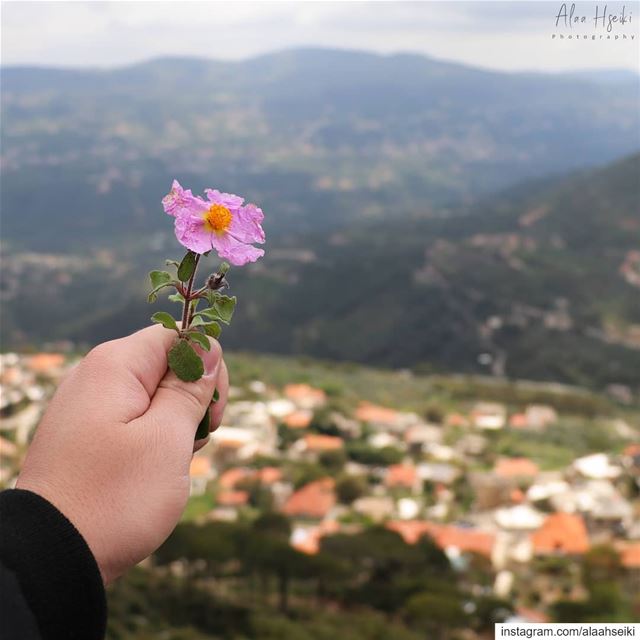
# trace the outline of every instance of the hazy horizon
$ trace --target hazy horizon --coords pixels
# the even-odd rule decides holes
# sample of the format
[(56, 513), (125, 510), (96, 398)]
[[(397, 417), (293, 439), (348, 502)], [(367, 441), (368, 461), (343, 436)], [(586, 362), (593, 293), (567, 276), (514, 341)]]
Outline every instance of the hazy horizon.
[(631, 74), (640, 78), (640, 69), (632, 69), (619, 66), (548, 70), (542, 69), (516, 69), (512, 70), (491, 68), (432, 55), (417, 51), (399, 51), (384, 53), (363, 49), (325, 46), (302, 46), (297, 46), (278, 48), (236, 60), (193, 54), (160, 54), (123, 63), (106, 65), (95, 65), (36, 63), (5, 63), (0, 60), (0, 68), (9, 69), (43, 69), (81, 71), (112, 71), (139, 66), (162, 60), (170, 60), (201, 61), (219, 63), (240, 64), (253, 60), (285, 53), (306, 51), (354, 53), (388, 58), (406, 56), (415, 56), (441, 63), (454, 65), (491, 73), (557, 75), (572, 74), (579, 75), (591, 73), (618, 73)]
[[(265, 2), (260, 3), (174, 2), (2, 2), (2, 67), (37, 66), (64, 68), (118, 68), (166, 57), (182, 57), (229, 61), (240, 61), (285, 50), (307, 48), (355, 50), (386, 55), (415, 54), (492, 71), (562, 73), (597, 70), (626, 70), (640, 72), (640, 2), (577, 2), (575, 14), (585, 16), (585, 26), (566, 28), (554, 24), (563, 2), (516, 0), (505, 2), (467, 0), (443, 2)], [(613, 23), (609, 41), (605, 30), (592, 24), (596, 5), (602, 12), (606, 3), (608, 16), (624, 13), (633, 20), (625, 24)], [(558, 38), (576, 32), (589, 36), (578, 41)]]

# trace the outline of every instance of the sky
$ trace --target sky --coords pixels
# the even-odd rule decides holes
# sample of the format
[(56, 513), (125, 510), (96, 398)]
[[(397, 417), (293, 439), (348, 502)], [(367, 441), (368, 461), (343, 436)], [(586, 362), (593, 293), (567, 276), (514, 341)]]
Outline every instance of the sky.
[[(486, 68), (508, 71), (535, 71), (554, 72), (612, 68), (640, 71), (640, 2), (575, 2), (574, 17), (585, 17), (585, 23), (569, 28), (561, 17), (558, 27), (555, 21), (564, 3), (555, 0), (379, 2), (196, 2), (181, 0), (166, 2), (34, 2), (2, 1), (2, 65), (106, 66), (121, 66), (161, 56), (191, 56), (235, 60), (283, 49), (314, 46), (367, 50), (379, 53), (414, 52)], [(594, 24), (596, 5), (600, 14), (619, 15), (623, 7), (630, 23), (613, 23), (609, 35), (600, 22)], [(559, 39), (570, 34), (588, 35), (588, 39)]]

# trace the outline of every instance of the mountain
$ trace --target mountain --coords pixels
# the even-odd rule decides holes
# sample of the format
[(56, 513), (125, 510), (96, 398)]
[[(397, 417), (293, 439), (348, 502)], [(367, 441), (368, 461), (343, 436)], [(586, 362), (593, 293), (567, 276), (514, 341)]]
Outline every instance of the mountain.
[[(222, 336), (226, 348), (313, 356), (423, 371), (453, 371), (566, 382), (599, 388), (616, 383), (638, 389), (640, 363), (640, 155), (636, 154), (601, 169), (579, 172), (571, 177), (525, 183), (474, 205), (449, 209), (446, 216), (369, 219), (330, 232), (302, 233), (269, 239), (265, 259), (247, 268), (232, 270), (230, 281), (240, 300), (234, 324)], [(157, 268), (165, 257), (179, 257), (171, 232), (79, 258), (16, 253), (7, 260), (4, 291), (3, 320), (6, 341), (24, 343), (63, 338), (91, 343), (124, 334), (146, 324), (152, 309), (144, 303), (146, 269)]]
[(159, 199), (175, 176), (196, 189), (217, 184), (260, 203), (269, 214), (267, 230), (272, 237), (294, 232), (330, 231), (356, 220), (438, 214), (443, 206), (466, 202), (526, 180), (602, 164), (640, 148), (637, 82), (621, 82), (614, 89), (588, 77), (490, 72), (415, 55), (380, 55), (351, 51), (300, 49), (271, 54), (240, 62), (171, 58), (110, 70), (86, 70), (7, 67), (1, 68), (3, 133), (2, 166), (3, 240), (15, 248), (80, 252), (89, 244), (107, 248), (124, 237), (162, 230), (164, 222), (157, 214)]

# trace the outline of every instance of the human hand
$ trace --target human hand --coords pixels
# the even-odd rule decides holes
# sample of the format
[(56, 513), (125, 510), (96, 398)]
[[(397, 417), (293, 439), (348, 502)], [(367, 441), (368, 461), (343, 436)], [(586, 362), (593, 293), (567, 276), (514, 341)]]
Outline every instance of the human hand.
[(121, 339), (103, 343), (92, 350), (61, 384), (38, 427), (17, 482), (17, 488), (29, 490), (42, 496), (59, 509), (82, 534), (94, 555), (105, 583), (111, 581), (159, 547), (172, 531), (184, 510), (189, 494), (189, 467), (193, 452), (205, 445), (209, 438), (193, 442), (197, 427), (211, 401), (214, 389), (218, 389), (220, 400), (211, 407), (211, 431), (219, 426), (228, 395), (228, 374), (219, 344), (213, 339), (211, 352), (201, 351), (206, 373), (198, 382), (181, 382), (167, 367), (167, 353), (175, 338), (175, 333), (155, 325)]

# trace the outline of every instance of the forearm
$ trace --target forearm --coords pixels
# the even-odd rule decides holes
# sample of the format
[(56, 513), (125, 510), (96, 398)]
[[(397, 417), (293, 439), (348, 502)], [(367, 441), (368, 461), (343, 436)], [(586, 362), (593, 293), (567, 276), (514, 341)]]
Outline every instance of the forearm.
[[(0, 493), (0, 561), (3, 588), (10, 593), (3, 593), (0, 606), (9, 609), (0, 615), (2, 636), (5, 640), (37, 638), (44, 640), (103, 640), (106, 623), (106, 604), (104, 588), (98, 566), (86, 542), (70, 521), (50, 503), (34, 493), (16, 489)], [(37, 628), (39, 635), (34, 635), (33, 622)]]

